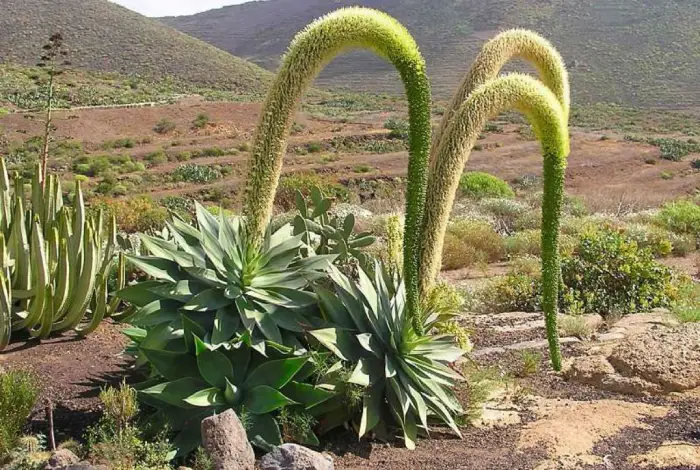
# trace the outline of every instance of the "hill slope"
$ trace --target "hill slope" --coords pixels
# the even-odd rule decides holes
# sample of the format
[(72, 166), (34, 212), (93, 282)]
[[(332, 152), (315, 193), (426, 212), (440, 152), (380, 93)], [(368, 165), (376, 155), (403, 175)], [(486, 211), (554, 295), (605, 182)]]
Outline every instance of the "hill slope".
[[(411, 31), (425, 54), (437, 94), (444, 96), (450, 95), (481, 45), (500, 30), (510, 27), (526, 27), (541, 32), (555, 43), (569, 64), (572, 74), (575, 98), (580, 102), (608, 101), (632, 105), (679, 107), (700, 105), (700, 11), (695, 0), (354, 0), (269, 0), (222, 8), (187, 17), (163, 18), (165, 23), (272, 70), (294, 34), (315, 18), (341, 6), (360, 4), (382, 10), (398, 18)], [(382, 90), (397, 89), (398, 80), (389, 66), (365, 53), (336, 60), (322, 76), (321, 83)]]
[(42, 46), (53, 32), (61, 32), (70, 53), (69, 58), (73, 65), (95, 70), (154, 77), (160, 79), (169, 76), (194, 84), (220, 87), (245, 93), (260, 92), (261, 85), (269, 79), (269, 73), (257, 66), (166, 26), (106, 0), (2, 0), (2, 14), (0, 18), (0, 62), (16, 62), (33, 65), (37, 62)]

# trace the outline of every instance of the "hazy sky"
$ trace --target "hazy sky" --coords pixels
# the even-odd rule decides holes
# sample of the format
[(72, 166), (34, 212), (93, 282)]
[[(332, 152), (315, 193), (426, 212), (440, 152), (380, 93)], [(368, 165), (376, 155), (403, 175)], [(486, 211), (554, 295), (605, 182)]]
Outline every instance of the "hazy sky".
[(163, 16), (188, 15), (228, 5), (243, 3), (248, 0), (111, 0), (114, 2), (124, 6), (147, 16), (152, 16), (156, 17)]

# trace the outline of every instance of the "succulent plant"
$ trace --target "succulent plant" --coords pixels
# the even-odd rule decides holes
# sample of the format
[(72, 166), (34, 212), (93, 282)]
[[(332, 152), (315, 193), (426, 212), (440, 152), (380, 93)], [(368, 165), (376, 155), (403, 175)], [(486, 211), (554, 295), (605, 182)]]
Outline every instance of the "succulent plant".
[[(402, 430), (405, 443), (409, 449), (414, 448), (418, 432), (428, 433), (428, 418), (435, 418), (449, 426), (457, 435), (462, 436), (453, 418), (463, 412), (452, 391), (462, 377), (447, 366), (465, 354), (455, 344), (454, 338), (450, 336), (417, 335), (407, 314), (404, 283), (382, 266), (376, 265), (372, 279), (362, 270), (359, 275), (359, 281), (355, 282), (334, 267), (329, 268), (334, 291), (317, 287), (323, 313), (332, 326), (312, 331), (313, 336), (340, 359), (356, 365), (347, 381), (365, 388), (359, 431), (360, 438), (381, 424), (393, 423)], [(423, 326), (429, 331), (432, 324)]]
[(355, 216), (351, 213), (342, 218), (331, 215), (332, 200), (324, 197), (320, 190), (315, 187), (310, 190), (310, 201), (305, 200), (301, 192), (297, 191), (295, 197), (298, 213), (293, 222), (295, 236), (302, 235), (304, 243), (312, 247), (316, 254), (333, 254), (337, 256), (335, 262), (340, 263), (345, 263), (353, 259), (357, 259), (361, 267), (368, 268), (371, 264), (371, 257), (362, 250), (376, 243), (376, 238), (369, 232), (355, 233)]
[[(0, 349), (9, 343), (11, 331), (27, 330), (32, 338), (46, 339), (50, 334), (74, 330), (80, 335), (87, 335), (97, 327), (102, 319), (116, 311), (119, 302), (115, 299), (108, 300), (107, 279), (115, 264), (116, 228), (114, 218), (105, 223), (102, 211), (95, 216), (87, 216), (79, 181), (77, 184), (72, 208), (64, 207), (60, 181), (53, 175), (49, 175), (44, 185), (40, 180), (38, 166), (31, 182), (31, 199), (25, 200), (23, 179), (16, 175), (11, 186), (4, 162), (0, 159), (0, 294), (3, 312), (0, 318)], [(117, 268), (123, 270), (123, 258)]]

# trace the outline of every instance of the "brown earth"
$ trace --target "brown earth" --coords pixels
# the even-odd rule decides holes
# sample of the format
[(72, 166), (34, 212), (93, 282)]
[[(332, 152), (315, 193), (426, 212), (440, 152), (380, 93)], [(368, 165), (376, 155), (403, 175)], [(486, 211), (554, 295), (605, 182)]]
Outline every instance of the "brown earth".
[[(170, 152), (188, 151), (216, 146), (227, 150), (251, 139), (261, 105), (254, 103), (210, 103), (195, 99), (187, 99), (177, 104), (149, 108), (77, 110), (56, 112), (57, 139), (70, 138), (81, 141), (95, 154), (107, 153), (99, 147), (109, 139), (150, 137), (152, 142), (129, 149), (115, 149), (112, 153), (128, 153), (138, 159), (150, 152), (162, 148)], [(606, 140), (601, 139), (601, 134), (574, 129), (572, 135), (572, 150), (566, 175), (566, 191), (583, 197), (594, 208), (615, 212), (657, 206), (660, 202), (695, 192), (700, 186), (700, 172), (691, 169), (688, 163), (692, 156), (681, 162), (662, 161), (658, 148), (649, 145), (624, 141), (622, 137), (609, 134)], [(473, 152), (466, 169), (489, 172), (510, 181), (522, 176), (542, 174), (542, 159), (537, 142), (527, 140), (517, 133), (518, 126), (504, 124), (505, 133), (490, 133), (479, 143), (484, 149)], [(319, 154), (299, 155), (287, 154), (285, 171), (317, 171), (341, 181), (350, 178), (405, 175), (407, 152), (384, 153), (341, 153), (337, 161), (323, 163)], [(340, 136), (350, 137), (383, 134), (382, 124), (387, 113), (364, 113), (354, 115), (352, 123), (315, 119), (301, 113), (295, 120), (306, 128), (290, 138), (290, 145), (324, 141)], [(193, 193), (203, 189), (218, 187), (237, 193), (243, 182), (248, 153), (192, 160), (200, 164), (229, 164), (234, 168), (228, 177), (206, 185), (180, 184), (171, 188), (155, 187), (147, 189), (154, 197)], [(41, 133), (42, 121), (40, 116), (29, 114), (4, 116), (0, 121), (11, 141), (23, 140)], [(178, 126), (173, 133), (163, 136), (152, 132), (153, 126), (163, 117), (172, 120)], [(199, 113), (209, 114), (212, 124), (203, 130), (192, 130), (191, 123)], [(160, 174), (173, 169), (180, 163), (172, 162), (146, 171)], [(353, 169), (359, 164), (369, 165), (370, 172), (358, 174)]]

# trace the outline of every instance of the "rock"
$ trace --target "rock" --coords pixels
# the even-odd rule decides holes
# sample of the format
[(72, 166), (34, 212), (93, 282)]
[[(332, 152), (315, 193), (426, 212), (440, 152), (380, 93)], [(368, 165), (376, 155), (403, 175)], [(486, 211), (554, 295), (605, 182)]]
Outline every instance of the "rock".
[(625, 377), (617, 373), (614, 368), (603, 355), (576, 357), (571, 364), (564, 370), (564, 375), (568, 380), (593, 386), (601, 390), (605, 390), (623, 394), (637, 395), (658, 394), (662, 392), (661, 388), (657, 385), (646, 381), (638, 377)]
[(79, 463), (80, 460), (74, 453), (67, 449), (59, 449), (53, 452), (44, 468), (46, 470), (55, 470), (64, 469), (68, 467)]
[(664, 468), (700, 468), (700, 446), (684, 442), (668, 442), (662, 444), (661, 447), (643, 455), (634, 455), (627, 458), (628, 462), (642, 468), (652, 467), (657, 469)]
[(622, 375), (628, 377), (639, 377), (647, 381), (658, 385), (666, 392), (681, 392), (700, 387), (700, 324), (690, 323), (672, 330), (662, 329), (649, 332), (629, 338), (616, 346), (607, 360)]
[(202, 439), (203, 445), (212, 460), (214, 470), (253, 470), (255, 465), (255, 455), (247, 437), (246, 432), (235, 412), (230, 409), (221, 414), (209, 417), (204, 419), (201, 424)]
[(264, 456), (260, 462), (260, 470), (334, 470), (333, 460), (330, 457), (295, 444), (283, 444), (270, 453)]

